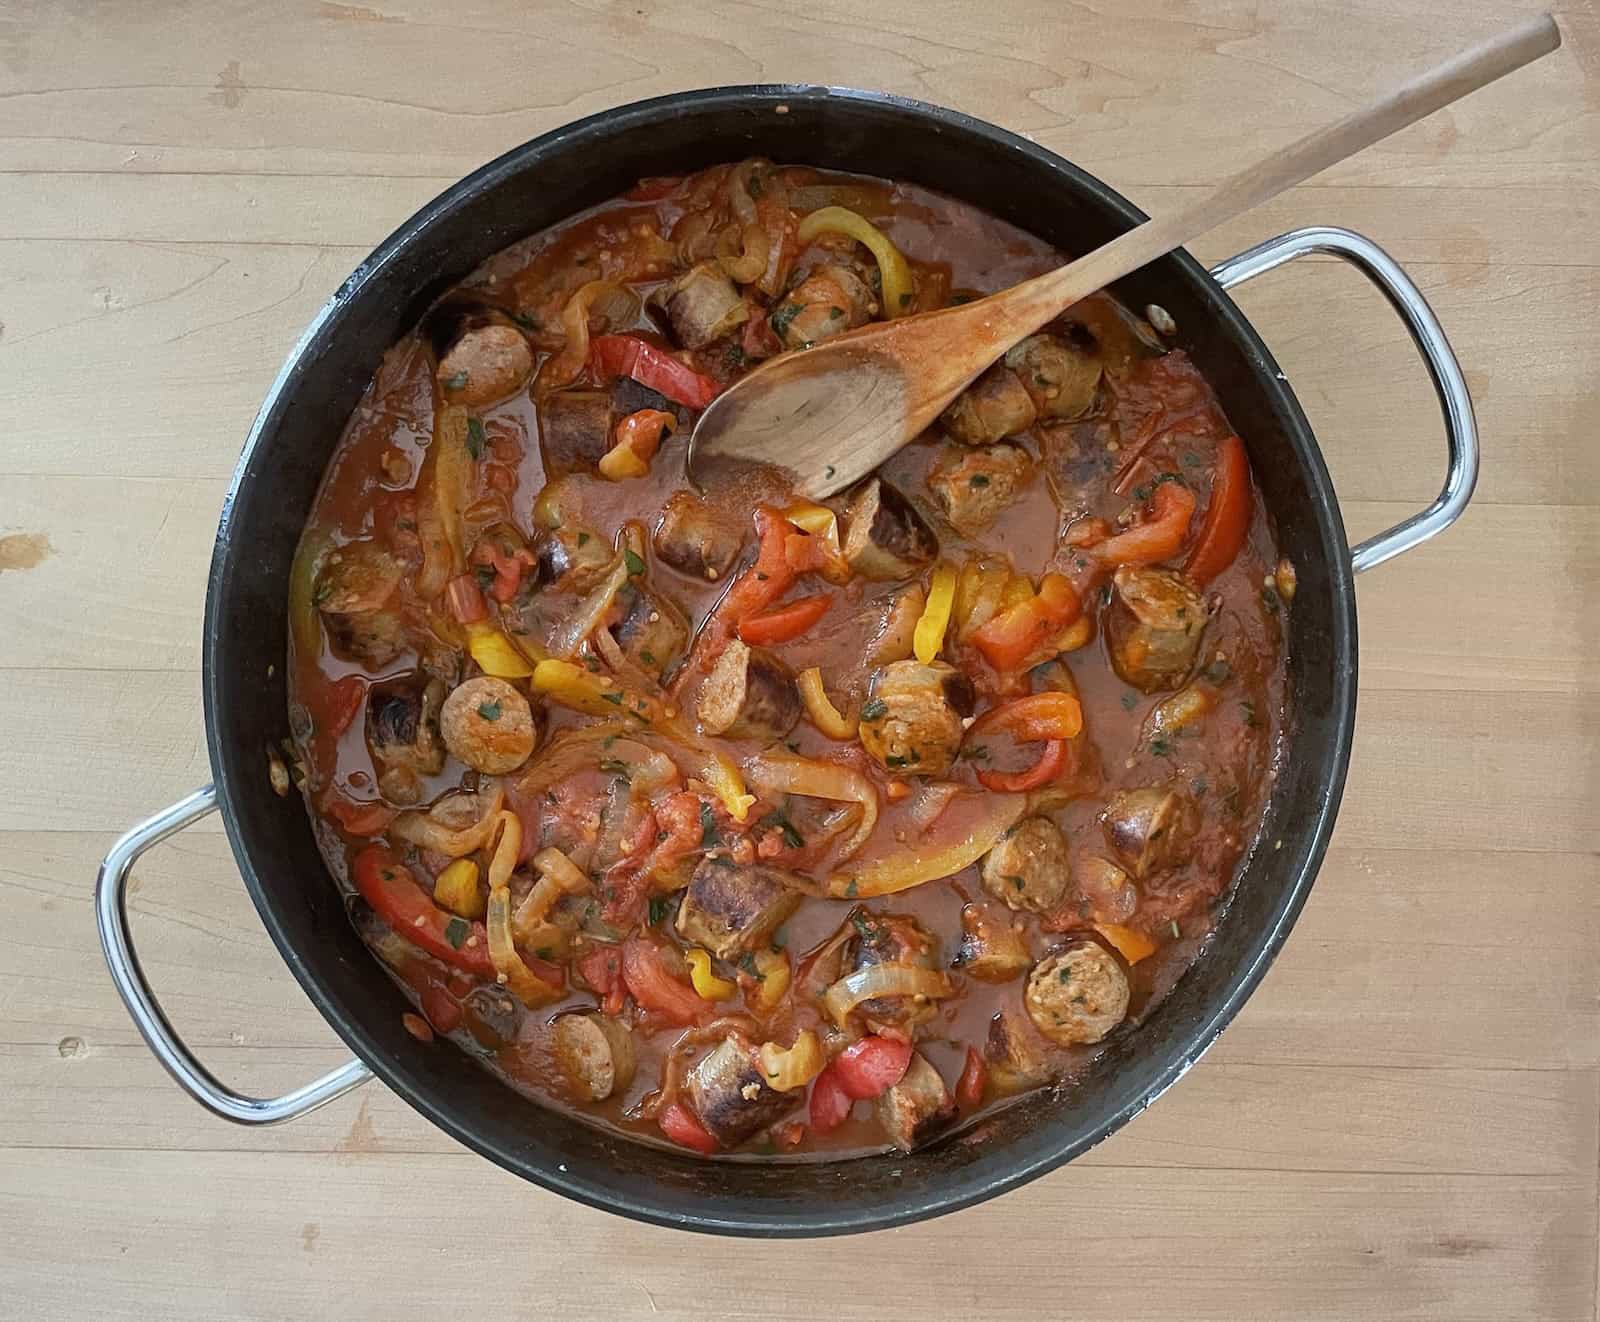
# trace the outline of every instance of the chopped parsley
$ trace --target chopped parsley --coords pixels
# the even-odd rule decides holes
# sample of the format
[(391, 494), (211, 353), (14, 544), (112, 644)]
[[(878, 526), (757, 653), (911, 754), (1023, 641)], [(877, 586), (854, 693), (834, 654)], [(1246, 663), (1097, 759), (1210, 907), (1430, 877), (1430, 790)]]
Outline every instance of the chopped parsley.
[(470, 925), (460, 917), (452, 917), (445, 927), (444, 936), (453, 949), (459, 950), (467, 938), (470, 932)]
[(959, 758), (972, 761), (987, 761), (989, 757), (989, 751), (985, 745), (974, 745), (961, 749)]
[(990, 484), (990, 478), (984, 474), (974, 474), (968, 480), (969, 487), (976, 489), (987, 488)]
[(577, 544), (580, 548), (587, 544), (592, 535), (587, 532), (579, 532), (577, 536)]
[(469, 378), (468, 372), (463, 370), (455, 373), (445, 380), (445, 389), (453, 391), (459, 391), (465, 387)]
[(474, 570), (477, 581), (481, 589), (488, 590), (493, 584), (496, 578), (496, 571), (492, 565), (477, 565)]
[(737, 967), (758, 980), (763, 980), (752, 952), (746, 951), (740, 955)]
[(594, 673), (598, 673), (601, 668), (600, 660), (592, 654), (586, 654), (584, 657), (584, 663), (589, 672)]
[(771, 315), (770, 320), (772, 331), (781, 338), (785, 335), (791, 323), (803, 311), (803, 304), (789, 302), (780, 305)]
[(829, 311), (829, 317), (834, 320), (843, 319), (847, 316), (845, 309), (835, 306), (830, 306)]
[(778, 828), (787, 847), (798, 849), (806, 843), (784, 812), (778, 809), (773, 809), (760, 819), (759, 825)]
[(624, 561), (629, 575), (634, 576), (644, 574), (646, 567), (644, 560), (630, 549), (625, 548), (623, 554)]
[(868, 722), (874, 722), (883, 718), (887, 713), (886, 703), (880, 699), (875, 698), (868, 701), (862, 708), (860, 715), (860, 720)]
[(700, 808), (700, 820), (702, 829), (701, 848), (708, 848), (721, 844), (721, 837), (718, 831), (715, 817), (709, 804), (702, 802)]
[(1208, 783), (1205, 777), (1201, 776), (1194, 779), (1192, 783), (1192, 791), (1198, 797), (1204, 797), (1208, 791), (1209, 787)]
[(496, 722), (501, 718), (502, 710), (500, 702), (496, 701), (480, 703), (477, 708), (477, 714), (484, 720), (490, 722)]
[(639, 658), (641, 662), (648, 666), (654, 666), (656, 663), (656, 658), (650, 650), (646, 649), (640, 649)]
[(487, 440), (484, 428), (480, 420), (474, 417), (468, 419), (467, 428), (466, 446), (471, 457), (475, 460), (481, 458)]
[(506, 314), (520, 327), (531, 332), (537, 332), (540, 328), (540, 323), (536, 318), (526, 313), (518, 311), (514, 311)]
[(1026, 881), (1022, 876), (1013, 874), (1005, 877), (1006, 881), (1013, 886), (1013, 888), (1020, 892), (1026, 889)]
[(1241, 708), (1245, 724), (1251, 728), (1256, 728), (1258, 724), (1255, 708), (1253, 703), (1248, 701), (1241, 702)]
[(1166, 757), (1171, 754), (1172, 748), (1170, 743), (1164, 734), (1158, 734), (1151, 739), (1150, 748), (1153, 755), (1160, 757)]
[(855, 898), (858, 894), (859, 890), (857, 880), (853, 877), (847, 884), (844, 890), (844, 895), (848, 898)]
[(621, 693), (612, 691), (606, 691), (601, 693), (602, 699), (612, 704), (620, 707), (622, 703), (622, 697)]
[(905, 756), (891, 755), (885, 759), (886, 766), (891, 769), (896, 769), (911, 765), (920, 761), (920, 755), (916, 749), (910, 749)]
[(910, 305), (914, 297), (913, 293), (908, 291), (903, 293), (899, 297), (899, 303), (902, 308)]
[(1260, 594), (1263, 607), (1269, 615), (1277, 615), (1280, 608), (1280, 601), (1279, 596), (1275, 589), (1268, 587), (1263, 587)]
[(741, 345), (736, 342), (730, 342), (724, 351), (723, 360), (724, 366), (730, 370), (738, 370), (744, 366), (746, 357)]
[(831, 479), (834, 475), (836, 471), (836, 467), (830, 464), (825, 467), (825, 477)]
[(651, 926), (658, 925), (668, 914), (670, 907), (670, 899), (665, 896), (652, 896), (649, 901), (648, 912), (648, 921)]
[(1217, 658), (1208, 665), (1204, 672), (1206, 678), (1214, 683), (1223, 683), (1231, 677), (1232, 672), (1228, 661), (1224, 658)]
[(1136, 707), (1138, 699), (1135, 694), (1129, 692), (1122, 695), (1120, 701), (1124, 710), (1131, 711)]
[(613, 758), (604, 758), (597, 764), (603, 773), (620, 776), (627, 781), (629, 768), (627, 764)]

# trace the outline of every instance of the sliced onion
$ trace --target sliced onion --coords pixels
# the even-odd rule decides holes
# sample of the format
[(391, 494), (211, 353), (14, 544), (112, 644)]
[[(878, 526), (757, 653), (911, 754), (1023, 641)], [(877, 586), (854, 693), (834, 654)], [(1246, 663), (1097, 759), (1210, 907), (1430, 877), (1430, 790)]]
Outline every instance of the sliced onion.
[(752, 222), (741, 227), (727, 226), (716, 238), (716, 252), (719, 265), (728, 277), (739, 284), (752, 284), (765, 273), (770, 253), (770, 238), (764, 226)]
[(586, 283), (575, 292), (563, 308), (561, 318), (566, 340), (561, 352), (545, 362), (538, 376), (537, 388), (543, 392), (566, 386), (578, 376), (588, 360), (592, 327), (598, 322), (602, 333), (629, 325), (636, 319), (640, 306), (638, 296), (626, 287), (611, 281), (596, 280)]
[(897, 892), (953, 875), (980, 859), (1022, 815), (1027, 801), (1023, 794), (986, 794), (981, 818), (965, 828), (960, 838), (941, 844), (924, 844), (918, 848), (872, 859), (857, 868), (832, 874), (826, 881), (829, 894), (835, 898), (865, 898)]
[(491, 890), (488, 900), (485, 922), (490, 958), (502, 983), (526, 1006), (535, 1007), (547, 1004), (562, 997), (562, 989), (544, 981), (529, 969), (516, 950), (511, 926), (510, 895), (507, 887), (502, 886)]
[(774, 1091), (785, 1092), (804, 1087), (820, 1074), (826, 1062), (817, 1033), (808, 1029), (799, 1034), (793, 1046), (786, 1049), (773, 1042), (766, 1042), (759, 1048), (758, 1060), (766, 1085)]
[(532, 860), (533, 867), (551, 878), (564, 892), (577, 893), (588, 889), (590, 880), (565, 852), (548, 846), (535, 854)]
[(827, 989), (822, 998), (823, 1008), (840, 1028), (845, 1027), (847, 1016), (863, 1001), (890, 996), (920, 996), (937, 999), (954, 995), (955, 987), (943, 971), (905, 964), (881, 963), (860, 968), (840, 979)]
[(964, 792), (960, 785), (946, 781), (927, 784), (916, 793), (907, 810), (907, 815), (915, 826), (921, 830), (927, 830), (957, 796)]
[(445, 799), (426, 812), (405, 812), (396, 817), (389, 829), (392, 835), (411, 844), (457, 859), (474, 852), (488, 843), (498, 825), (504, 798), (502, 789), (497, 784), (486, 811), (480, 820), (467, 827), (453, 828), (443, 819), (454, 801)]
[(750, 782), (765, 796), (771, 798), (785, 793), (859, 804), (860, 817), (851, 836), (844, 842), (840, 859), (852, 857), (869, 838), (878, 820), (879, 804), (877, 790), (865, 775), (842, 764), (763, 752), (750, 759), (745, 768)]
[(490, 862), (487, 881), (491, 890), (506, 887), (519, 859), (522, 845), (523, 833), (520, 819), (514, 812), (502, 810), (495, 814), (490, 838), (493, 839), (493, 831), (498, 829), (498, 840), (495, 844)]
[(626, 558), (620, 553), (604, 580), (585, 597), (575, 610), (573, 615), (555, 630), (549, 642), (550, 652), (559, 659), (570, 660), (584, 641), (594, 632), (629, 576)]

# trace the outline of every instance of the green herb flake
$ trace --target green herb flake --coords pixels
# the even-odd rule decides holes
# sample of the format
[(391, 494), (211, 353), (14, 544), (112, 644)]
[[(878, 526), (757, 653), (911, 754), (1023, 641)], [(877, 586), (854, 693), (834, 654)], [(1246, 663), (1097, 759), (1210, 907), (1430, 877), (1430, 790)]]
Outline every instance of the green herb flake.
[(1207, 679), (1214, 683), (1220, 684), (1227, 681), (1232, 675), (1231, 667), (1226, 659), (1219, 657), (1211, 662), (1206, 668), (1204, 673)]
[(649, 901), (648, 912), (648, 921), (651, 926), (659, 925), (666, 917), (670, 909), (670, 898), (665, 896), (652, 896)]
[(912, 302), (914, 295), (910, 292), (904, 292), (899, 297), (899, 305), (903, 308), (909, 306)]
[(847, 315), (845, 309), (835, 306), (830, 306), (829, 311), (829, 315), (830, 319), (835, 320), (844, 319)]
[(1270, 615), (1278, 615), (1280, 608), (1280, 599), (1275, 589), (1268, 587), (1263, 587), (1260, 594), (1263, 607)]
[(455, 373), (445, 380), (445, 389), (452, 391), (459, 391), (465, 387), (469, 378), (468, 372), (463, 370)]
[(502, 714), (501, 702), (496, 701), (480, 703), (477, 708), (477, 713), (480, 718), (489, 722), (497, 722)]
[(453, 949), (460, 950), (470, 932), (470, 925), (460, 917), (452, 917), (446, 925), (444, 932), (445, 937)]
[(968, 480), (969, 487), (975, 489), (982, 489), (990, 486), (990, 478), (984, 474), (974, 474)]
[(1245, 724), (1251, 728), (1257, 728), (1258, 722), (1253, 702), (1245, 701), (1240, 704)]
[(1196, 797), (1203, 797), (1207, 794), (1209, 787), (1208, 783), (1205, 777), (1201, 776), (1194, 779), (1192, 783), (1192, 790)]
[(771, 328), (776, 335), (782, 338), (795, 318), (803, 311), (803, 304), (789, 302), (780, 305), (771, 315), (770, 320)]
[(646, 568), (644, 560), (631, 550), (625, 548), (623, 554), (624, 561), (629, 576), (637, 576), (643, 574)]
[(1151, 740), (1150, 749), (1153, 755), (1160, 757), (1166, 757), (1170, 755), (1172, 750), (1170, 743), (1164, 735), (1157, 735)]
[(586, 654), (584, 657), (584, 663), (587, 670), (591, 673), (598, 673), (601, 669), (601, 664), (598, 658), (592, 654)]
[(611, 758), (602, 758), (597, 765), (602, 773), (619, 776), (627, 781), (629, 770), (627, 764), (617, 759)]
[(746, 951), (740, 955), (737, 966), (740, 970), (760, 980), (764, 980), (758, 970), (753, 953)]
[(1064, 985), (1068, 984), (1071, 979), (1071, 972), (1070, 968), (1064, 967), (1059, 970), (1058, 977), (1059, 982)]
[(960, 757), (965, 760), (982, 762), (987, 761), (990, 755), (986, 745), (974, 745), (961, 750)]
[(774, 809), (761, 818), (759, 824), (768, 827), (776, 827), (780, 832), (787, 847), (798, 849), (803, 847), (805, 842), (788, 817), (780, 810)]
[(539, 320), (526, 312), (514, 311), (507, 314), (513, 322), (525, 330), (536, 333), (540, 328)]
[(487, 591), (492, 586), (496, 578), (496, 572), (492, 565), (480, 565), (475, 567), (474, 572), (480, 589)]
[(861, 720), (867, 722), (875, 722), (883, 718), (887, 713), (886, 703), (880, 699), (874, 698), (863, 705), (860, 715)]
[(622, 696), (619, 692), (609, 691), (601, 692), (602, 699), (616, 706), (621, 706), (622, 702)]
[(718, 831), (715, 817), (709, 804), (702, 802), (700, 808), (700, 820), (702, 829), (701, 848), (709, 848), (721, 844), (721, 837)]
[(1006, 881), (1013, 886), (1013, 888), (1020, 892), (1026, 889), (1026, 881), (1022, 876), (1013, 874), (1005, 877)]
[(825, 468), (825, 477), (830, 479), (834, 476), (836, 469), (834, 465), (827, 465)]
[(466, 446), (471, 457), (475, 460), (481, 458), (487, 439), (483, 425), (480, 420), (474, 417), (468, 419), (467, 428)]
[(577, 536), (577, 544), (580, 548), (586, 545), (591, 539), (591, 534), (587, 532), (579, 532)]
[(1135, 694), (1129, 692), (1122, 695), (1120, 700), (1122, 708), (1127, 711), (1131, 711), (1136, 707), (1138, 699)]
[(856, 879), (852, 878), (845, 887), (844, 894), (847, 898), (854, 898), (858, 895), (859, 889), (858, 884)]
[(1109, 605), (1112, 599), (1112, 586), (1108, 583), (1102, 585), (1100, 591), (1100, 598), (1102, 605)]
[(653, 666), (657, 664), (657, 660), (653, 652), (647, 649), (640, 649), (639, 658), (642, 663), (648, 666)]

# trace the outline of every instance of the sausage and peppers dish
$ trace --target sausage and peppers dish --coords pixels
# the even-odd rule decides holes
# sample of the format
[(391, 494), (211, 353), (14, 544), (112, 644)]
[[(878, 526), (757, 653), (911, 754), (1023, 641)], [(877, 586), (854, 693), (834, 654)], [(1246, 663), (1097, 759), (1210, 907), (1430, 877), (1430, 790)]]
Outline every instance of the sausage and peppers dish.
[(708, 1155), (834, 1157), (924, 1144), (1035, 1088), (1069, 1088), (1113, 1035), (1129, 1033), (1197, 955), (1259, 826), (1285, 724), (1285, 620), (1294, 592), (1240, 442), (1157, 306), (1139, 315), (1098, 294), (1004, 355), (919, 439), (850, 491), (821, 503), (796, 498), (773, 473), (738, 473), (697, 493), (684, 479), (684, 447), (699, 411), (750, 367), (868, 323), (970, 300), (1051, 268), (1063, 254), (973, 207), (916, 187), (752, 160), (642, 183), (625, 195), (501, 252), (441, 300), (387, 355), (338, 442), (295, 561), (291, 590), (290, 734), (268, 763), (280, 794), (297, 785), (359, 932), (414, 1002), (405, 1024), (422, 1041), (446, 1034), (521, 1092), (636, 1137)]

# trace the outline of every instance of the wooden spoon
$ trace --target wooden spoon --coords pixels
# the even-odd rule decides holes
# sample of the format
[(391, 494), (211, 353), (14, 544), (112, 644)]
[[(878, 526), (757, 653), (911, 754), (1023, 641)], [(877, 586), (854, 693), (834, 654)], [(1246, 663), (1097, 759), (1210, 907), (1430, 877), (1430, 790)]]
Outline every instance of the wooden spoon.
[(1338, 122), (1269, 155), (1174, 215), (1149, 220), (1089, 254), (1063, 267), (969, 304), (869, 325), (804, 350), (783, 354), (746, 376), (717, 398), (701, 417), (688, 447), (688, 473), (697, 486), (716, 458), (734, 458), (790, 471), (797, 490), (816, 499), (835, 493), (868, 473), (931, 424), (962, 390), (1008, 349), (1085, 297), (1345, 158), (1559, 47), (1561, 34), (1548, 14), (1501, 33), (1412, 79)]

